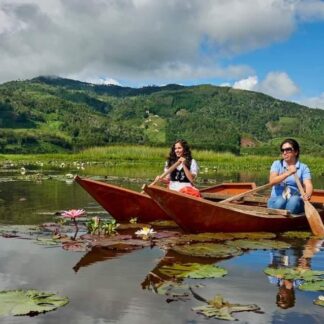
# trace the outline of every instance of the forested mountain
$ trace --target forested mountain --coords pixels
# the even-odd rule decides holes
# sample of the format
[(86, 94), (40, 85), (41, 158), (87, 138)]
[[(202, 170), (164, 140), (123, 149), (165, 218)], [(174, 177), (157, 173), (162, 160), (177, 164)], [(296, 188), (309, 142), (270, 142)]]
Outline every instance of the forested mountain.
[(93, 146), (127, 143), (154, 145), (168, 145), (178, 138), (184, 138), (195, 148), (200, 148), (239, 153), (251, 152), (272, 154), (278, 150), (277, 145), (284, 137), (294, 137), (301, 141), (304, 152), (315, 154), (324, 154), (324, 110), (312, 109), (290, 102), (282, 101), (260, 93), (208, 85), (191, 86), (169, 85), (161, 87), (151, 86), (138, 89), (113, 85), (98, 85), (55, 77), (39, 77), (28, 81), (13, 81), (0, 85), (0, 153), (32, 153), (70, 151)]

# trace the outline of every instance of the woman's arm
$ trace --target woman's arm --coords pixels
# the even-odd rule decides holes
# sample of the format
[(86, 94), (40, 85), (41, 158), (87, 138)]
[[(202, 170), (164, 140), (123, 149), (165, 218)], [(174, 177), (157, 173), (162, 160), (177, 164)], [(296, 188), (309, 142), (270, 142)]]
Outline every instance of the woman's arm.
[(288, 170), (285, 172), (279, 175), (278, 172), (271, 172), (269, 178), (269, 183), (271, 183), (273, 185), (279, 184), (280, 183), (286, 179), (288, 177), (293, 174), (297, 172), (295, 165), (290, 165), (289, 167), (288, 165)]
[(312, 181), (311, 179), (307, 179), (303, 181), (303, 183), (305, 191), (305, 195), (303, 196), (303, 200), (308, 201), (310, 200), (313, 190), (313, 186)]

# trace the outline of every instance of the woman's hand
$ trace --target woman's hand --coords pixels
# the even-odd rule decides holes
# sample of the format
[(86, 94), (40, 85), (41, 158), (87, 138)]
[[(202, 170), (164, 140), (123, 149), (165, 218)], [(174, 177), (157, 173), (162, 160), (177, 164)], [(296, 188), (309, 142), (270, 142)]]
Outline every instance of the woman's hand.
[(294, 165), (289, 165), (287, 169), (290, 174), (291, 175), (295, 174), (297, 171), (296, 166)]
[(311, 195), (306, 193), (303, 195), (303, 200), (305, 201), (309, 201), (311, 197)]
[(182, 163), (183, 163), (187, 160), (186, 159), (185, 157), (181, 157), (177, 160), (180, 161)]
[(168, 184), (170, 182), (170, 178), (167, 176), (163, 178), (161, 176), (157, 176), (155, 179), (156, 182), (160, 182), (166, 184)]

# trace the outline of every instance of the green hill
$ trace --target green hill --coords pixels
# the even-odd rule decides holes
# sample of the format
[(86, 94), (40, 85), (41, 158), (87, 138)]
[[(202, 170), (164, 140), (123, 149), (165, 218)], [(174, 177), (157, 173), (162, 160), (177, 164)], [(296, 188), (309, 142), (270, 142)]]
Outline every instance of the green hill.
[(39, 77), (28, 81), (13, 81), (0, 85), (0, 153), (31, 153), (73, 151), (92, 146), (115, 144), (125, 144), (168, 145), (178, 138), (185, 138), (193, 147), (221, 151), (230, 151), (236, 153), (274, 154), (278, 151), (277, 145), (284, 137), (293, 137), (300, 140), (304, 152), (315, 154), (324, 154), (324, 110), (312, 109), (290, 102), (282, 101), (260, 93), (208, 85), (191, 86), (187, 87), (173, 84), (161, 87), (151, 86), (138, 89), (113, 85), (95, 85), (83, 82), (55, 77)]

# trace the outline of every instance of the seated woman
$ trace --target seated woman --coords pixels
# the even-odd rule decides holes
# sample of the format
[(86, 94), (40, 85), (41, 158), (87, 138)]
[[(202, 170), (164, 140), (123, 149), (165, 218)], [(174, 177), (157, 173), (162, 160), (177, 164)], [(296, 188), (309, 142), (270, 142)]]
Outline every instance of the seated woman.
[[(294, 214), (301, 213), (304, 211), (304, 201), (310, 200), (312, 194), (313, 188), (310, 171), (307, 165), (299, 161), (300, 148), (298, 142), (293, 139), (286, 139), (281, 143), (280, 148), (282, 156), (281, 160), (274, 161), (271, 167), (269, 181), (273, 185), (271, 195), (268, 201), (268, 208), (285, 209)], [(296, 173), (304, 187), (305, 195), (301, 198), (294, 176), (295, 172)]]
[(164, 171), (168, 170), (172, 165), (178, 161), (182, 162), (177, 168), (164, 178), (158, 177), (158, 180), (168, 184), (169, 189), (195, 195), (194, 192), (197, 191), (197, 196), (199, 196), (199, 192), (193, 185), (195, 179), (198, 173), (199, 169), (197, 162), (193, 159), (190, 148), (187, 142), (183, 140), (177, 140), (172, 146), (169, 155), (168, 159), (165, 165)]

